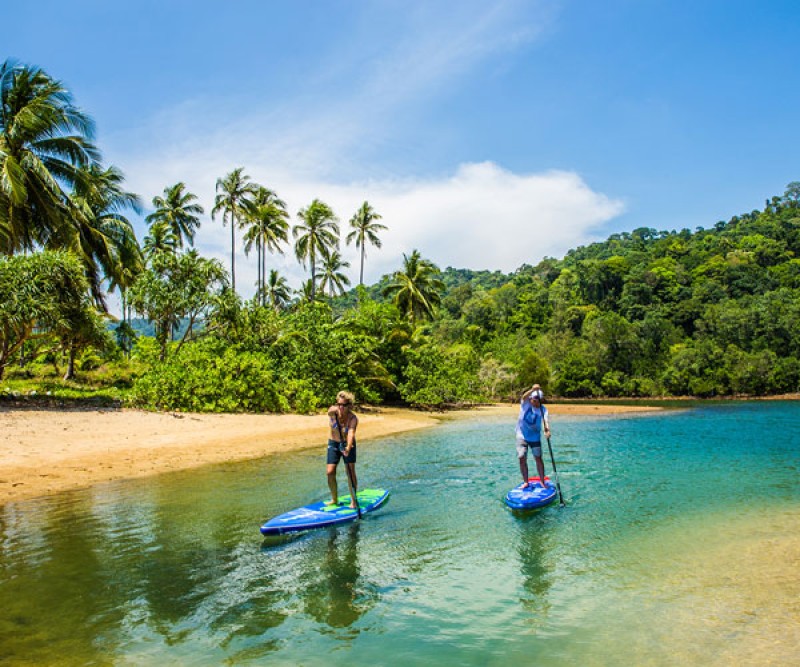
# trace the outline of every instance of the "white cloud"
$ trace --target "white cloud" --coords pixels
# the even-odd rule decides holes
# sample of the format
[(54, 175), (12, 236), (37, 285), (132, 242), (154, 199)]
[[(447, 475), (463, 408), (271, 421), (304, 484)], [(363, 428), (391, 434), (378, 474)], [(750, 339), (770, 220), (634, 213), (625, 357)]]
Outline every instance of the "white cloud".
[(386, 269), (398, 264), (398, 254), (416, 248), (443, 267), (513, 271), (524, 263), (535, 264), (545, 256), (561, 256), (568, 249), (591, 238), (596, 228), (622, 212), (623, 205), (591, 190), (576, 174), (567, 172), (550, 172), (539, 174), (515, 174), (489, 162), (461, 165), (453, 176), (441, 180), (415, 183), (402, 188), (388, 188), (375, 196), (375, 208), (383, 209), (386, 220), (396, 221), (386, 234), (387, 262), (381, 262)]
[[(365, 199), (370, 202), (388, 228), (382, 235), (383, 249), (368, 246), (364, 280), (372, 282), (400, 267), (403, 254), (415, 249), (442, 267), (513, 271), (524, 263), (535, 264), (545, 256), (560, 257), (569, 249), (597, 238), (596, 230), (623, 211), (624, 204), (594, 191), (574, 172), (554, 171), (536, 174), (516, 174), (490, 162), (463, 164), (453, 174), (438, 178), (338, 184), (314, 179), (302, 180), (268, 165), (255, 165), (246, 171), (257, 181), (269, 184), (286, 202), (296, 225), (296, 212), (318, 197), (332, 207), (339, 218), (343, 238), (347, 231), (349, 219)], [(230, 263), (230, 228), (206, 219), (197, 235), (197, 245), (204, 255), (219, 258), (227, 267)], [(165, 164), (166, 173), (185, 173), (187, 182), (207, 184), (202, 192), (196, 190), (208, 212), (213, 202), (212, 178), (203, 174), (209, 162), (199, 157), (183, 164), (181, 172)], [(253, 293), (255, 280), (255, 259), (242, 256), (241, 232), (237, 232), (237, 288), (244, 296)], [(270, 260), (297, 288), (307, 276), (289, 248), (285, 257), (276, 256)], [(357, 283), (359, 259), (355, 247), (342, 247), (343, 257), (351, 262), (350, 279)], [(128, 174), (133, 184), (144, 185), (154, 171), (145, 166)], [(218, 166), (210, 173), (221, 174), (235, 165)]]

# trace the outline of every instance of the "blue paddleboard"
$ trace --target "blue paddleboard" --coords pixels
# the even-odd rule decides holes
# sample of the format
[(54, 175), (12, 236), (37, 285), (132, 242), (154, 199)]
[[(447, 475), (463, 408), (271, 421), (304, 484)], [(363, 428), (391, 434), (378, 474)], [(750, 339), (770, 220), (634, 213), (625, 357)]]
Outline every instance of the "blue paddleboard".
[(557, 490), (551, 483), (549, 478), (545, 477), (544, 486), (539, 477), (529, 478), (529, 486), (525, 490), (522, 483), (508, 492), (505, 498), (505, 502), (510, 508), (520, 510), (527, 510), (534, 509), (545, 506), (554, 501), (557, 495)]
[[(327, 505), (323, 500), (288, 512), (271, 519), (262, 525), (260, 529), (263, 535), (279, 535), (287, 533), (307, 530), (352, 521), (358, 517), (357, 510), (349, 507), (351, 498), (347, 495), (339, 497), (339, 506)], [(385, 502), (389, 495), (389, 491), (381, 489), (364, 489), (356, 493), (362, 515), (378, 508)]]

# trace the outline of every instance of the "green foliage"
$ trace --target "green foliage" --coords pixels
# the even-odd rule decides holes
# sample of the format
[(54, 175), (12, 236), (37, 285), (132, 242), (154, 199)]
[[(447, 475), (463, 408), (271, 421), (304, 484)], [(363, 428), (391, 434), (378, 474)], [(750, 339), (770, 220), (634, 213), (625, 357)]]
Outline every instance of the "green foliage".
[(413, 250), (409, 256), (404, 254), (403, 269), (395, 272), (393, 280), (384, 290), (384, 296), (393, 296), (393, 301), (400, 311), (406, 315), (413, 326), (418, 322), (434, 318), (436, 307), (441, 303), (441, 293), (444, 288), (444, 284), (440, 278), (440, 271), (436, 265), (422, 257), (418, 250)]
[(130, 353), (137, 338), (138, 334), (129, 322), (123, 320), (114, 330), (114, 334), (116, 342), (119, 348), (126, 353)]
[(69, 406), (73, 404), (99, 406), (119, 406), (125, 403), (130, 386), (137, 371), (136, 367), (122, 360), (112, 360), (91, 349), (87, 350), (79, 361), (81, 372), (78, 378), (64, 381), (59, 365), (63, 362), (58, 352), (51, 349), (37, 356), (23, 368), (15, 365), (8, 368), (6, 375), (0, 384), (0, 401), (37, 405)]
[(216, 301), (207, 321), (209, 332), (231, 344), (239, 345), (243, 349), (251, 351), (264, 351), (274, 344), (282, 334), (282, 323), (280, 314), (270, 307), (259, 306), (257, 301), (244, 302), (231, 290), (226, 290)]
[(550, 387), (550, 377), (551, 373), (549, 365), (546, 359), (535, 351), (531, 349), (527, 349), (522, 351), (517, 369), (516, 378), (516, 388), (517, 392), (536, 383), (541, 385), (543, 391), (548, 392)]
[(364, 365), (369, 361), (378, 341), (369, 335), (348, 327), (343, 323), (334, 323), (329, 305), (318, 302), (306, 302), (283, 320), (283, 334), (272, 346), (270, 354), (275, 361), (275, 367), (282, 377), (302, 378), (309, 381), (324, 404), (334, 403), (337, 392), (345, 389), (353, 392), (359, 402), (376, 402), (380, 400), (372, 381), (376, 375)]
[(168, 252), (158, 252), (152, 256), (147, 270), (141, 274), (130, 290), (130, 304), (138, 312), (144, 314), (156, 323), (156, 337), (161, 346), (161, 359), (165, 359), (169, 334), (182, 318), (188, 318), (189, 324), (182, 342), (191, 334), (194, 322), (202, 316), (208, 317), (227, 285), (227, 275), (219, 261), (201, 258), (195, 249), (178, 255)]
[(48, 251), (27, 256), (0, 257), (0, 378), (4, 369), (27, 340), (54, 334), (64, 337), (81, 337), (93, 339), (99, 335), (95, 326), (98, 319), (88, 298), (88, 285), (81, 266), (75, 256), (68, 253)]
[(481, 362), (478, 377), (480, 384), (479, 388), (480, 394), (489, 397), (494, 397), (503, 396), (510, 397), (514, 396), (516, 392), (517, 376), (511, 364), (501, 362), (490, 355), (486, 355)]
[(468, 346), (459, 346), (446, 350), (433, 345), (427, 345), (408, 352), (409, 362), (405, 372), (406, 381), (400, 385), (401, 395), (405, 401), (415, 406), (436, 407), (483, 400), (480, 383), (477, 377), (480, 365), (479, 356)]
[(221, 341), (208, 338), (183, 347), (178, 353), (169, 356), (165, 362), (153, 363), (158, 353), (151, 341), (139, 340), (136, 350), (137, 356), (149, 363), (150, 368), (134, 385), (130, 398), (134, 404), (157, 409), (199, 412), (269, 412), (308, 411), (310, 404), (318, 402), (306, 383), (296, 381), (288, 384), (279, 380), (272, 367), (272, 361), (267, 354), (250, 352), (224, 345)]
[(403, 320), (394, 305), (387, 303), (377, 303), (363, 294), (356, 308), (349, 311), (337, 322), (337, 326), (348, 333), (356, 342), (352, 358), (352, 362), (363, 387), (373, 402), (378, 402), (382, 399), (395, 399), (399, 397), (395, 383), (401, 378), (406, 362), (404, 350), (411, 340), (412, 332), (407, 322)]
[(554, 390), (557, 395), (572, 397), (586, 397), (602, 394), (599, 386), (602, 376), (591, 358), (591, 350), (585, 341), (577, 340), (570, 345), (565, 354), (554, 362)]
[[(82, 370), (87, 370), (98, 367), (100, 360), (95, 352), (115, 348), (112, 336), (106, 325), (105, 319), (91, 308), (80, 307), (73, 304), (63, 311), (67, 319), (55, 328), (55, 332), (68, 356), (68, 365), (65, 375), (65, 379), (72, 379), (75, 374), (75, 363), (78, 356), (82, 357), (78, 367)], [(84, 362), (83, 357), (87, 356), (91, 358), (97, 357), (98, 363), (93, 367), (89, 361)]]
[(79, 169), (97, 160), (100, 156), (93, 143), (94, 125), (91, 119), (80, 111), (73, 103), (72, 95), (61, 84), (41, 69), (7, 60), (0, 65), (0, 196), (0, 254), (9, 255), (42, 247), (50, 249), (77, 248), (83, 239), (79, 239), (77, 208), (69, 205), (70, 199), (62, 187), (77, 182)]
[(722, 349), (712, 341), (699, 341), (698, 343), (682, 344), (675, 346), (669, 367), (665, 371), (663, 380), (667, 390), (674, 394), (707, 397), (727, 394), (730, 388), (725, 370), (724, 353)]

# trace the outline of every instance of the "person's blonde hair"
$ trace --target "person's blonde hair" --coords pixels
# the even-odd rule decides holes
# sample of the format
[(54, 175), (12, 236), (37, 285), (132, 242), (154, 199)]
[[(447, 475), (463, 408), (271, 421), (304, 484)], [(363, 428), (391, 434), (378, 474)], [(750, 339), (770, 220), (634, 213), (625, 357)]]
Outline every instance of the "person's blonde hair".
[(352, 405), (355, 401), (355, 397), (351, 392), (345, 391), (340, 391), (337, 395), (337, 401), (341, 399), (342, 400), (346, 401)]

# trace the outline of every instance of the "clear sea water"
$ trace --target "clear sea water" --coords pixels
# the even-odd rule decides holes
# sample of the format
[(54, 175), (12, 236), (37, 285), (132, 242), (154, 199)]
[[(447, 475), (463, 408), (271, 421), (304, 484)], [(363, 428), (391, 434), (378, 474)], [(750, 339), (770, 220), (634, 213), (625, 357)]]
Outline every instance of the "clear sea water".
[(391, 488), (390, 503), (357, 523), (264, 542), (257, 528), (266, 518), (325, 496), (324, 448), (116, 484), (0, 507), (0, 665), (36, 665), (685, 665), (798, 664), (800, 651), (800, 402), (759, 402), (701, 406), (636, 416), (553, 418), (553, 448), (567, 504), (524, 515), (510, 513), (501, 498), (518, 481), (511, 422), (476, 416), (427, 430), (361, 443), (359, 455), (360, 486)]

